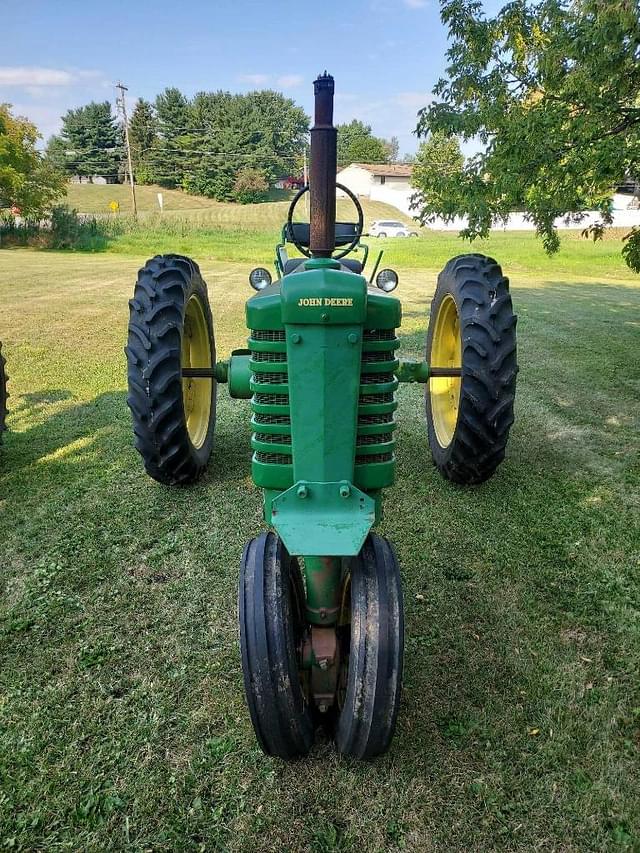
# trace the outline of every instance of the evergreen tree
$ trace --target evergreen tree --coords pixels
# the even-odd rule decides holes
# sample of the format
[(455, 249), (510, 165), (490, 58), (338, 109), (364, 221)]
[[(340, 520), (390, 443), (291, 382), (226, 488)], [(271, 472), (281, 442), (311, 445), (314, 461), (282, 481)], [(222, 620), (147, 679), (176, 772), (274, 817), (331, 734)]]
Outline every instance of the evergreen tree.
[(143, 99), (138, 99), (134, 107), (129, 124), (129, 134), (135, 178), (138, 183), (154, 183), (153, 169), (151, 165), (154, 150), (158, 142), (158, 123), (151, 103)]
[(176, 87), (170, 87), (156, 97), (155, 108), (157, 118), (158, 140), (150, 160), (151, 170), (160, 185), (171, 187), (183, 186), (186, 178), (192, 170), (194, 163), (189, 154), (194, 147), (194, 137), (190, 132), (193, 127), (191, 107), (187, 98)]
[[(67, 173), (90, 178), (96, 174), (116, 178), (119, 174), (124, 155), (122, 133), (113, 116), (110, 103), (106, 101), (101, 103), (94, 102), (79, 108), (69, 110), (62, 119), (63, 125), (60, 137), (65, 147), (65, 169)], [(62, 150), (58, 143), (53, 144), (59, 154)]]

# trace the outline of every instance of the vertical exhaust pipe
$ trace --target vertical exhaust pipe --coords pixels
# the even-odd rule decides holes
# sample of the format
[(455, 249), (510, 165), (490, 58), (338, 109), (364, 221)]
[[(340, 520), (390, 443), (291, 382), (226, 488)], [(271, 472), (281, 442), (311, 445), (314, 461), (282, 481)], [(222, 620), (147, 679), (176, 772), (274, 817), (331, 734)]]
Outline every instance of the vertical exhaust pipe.
[(324, 75), (320, 75), (314, 82), (315, 110), (315, 122), (311, 132), (310, 203), (310, 250), (314, 258), (330, 257), (335, 248), (336, 190), (337, 155), (337, 131), (333, 124), (334, 78), (325, 71)]

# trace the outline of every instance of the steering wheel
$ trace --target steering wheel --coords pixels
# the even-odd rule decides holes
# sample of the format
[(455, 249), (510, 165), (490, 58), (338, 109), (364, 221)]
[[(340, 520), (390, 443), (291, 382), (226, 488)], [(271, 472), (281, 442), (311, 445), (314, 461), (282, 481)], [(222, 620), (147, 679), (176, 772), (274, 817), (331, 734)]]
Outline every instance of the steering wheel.
[[(350, 189), (340, 183), (336, 183), (336, 187), (345, 193), (351, 200), (356, 208), (358, 215), (358, 220), (356, 228), (356, 233), (353, 239), (346, 248), (337, 254), (331, 256), (338, 260), (344, 257), (352, 251), (358, 243), (362, 235), (364, 224), (364, 214), (360, 203), (358, 199)], [(309, 185), (307, 184), (298, 191), (291, 202), (288, 212), (287, 221), (287, 233), (292, 242), (301, 254), (309, 258), (311, 257), (311, 252), (296, 240), (293, 225), (293, 214), (298, 203), (305, 193), (309, 192)]]

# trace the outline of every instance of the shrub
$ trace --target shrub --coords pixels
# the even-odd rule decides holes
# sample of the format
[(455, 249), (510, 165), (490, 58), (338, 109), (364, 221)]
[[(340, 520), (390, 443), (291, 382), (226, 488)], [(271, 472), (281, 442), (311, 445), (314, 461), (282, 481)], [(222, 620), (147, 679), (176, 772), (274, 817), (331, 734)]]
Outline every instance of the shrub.
[(248, 167), (239, 171), (233, 187), (234, 199), (243, 204), (253, 203), (262, 201), (266, 198), (268, 191), (268, 184), (262, 171), (258, 169)]

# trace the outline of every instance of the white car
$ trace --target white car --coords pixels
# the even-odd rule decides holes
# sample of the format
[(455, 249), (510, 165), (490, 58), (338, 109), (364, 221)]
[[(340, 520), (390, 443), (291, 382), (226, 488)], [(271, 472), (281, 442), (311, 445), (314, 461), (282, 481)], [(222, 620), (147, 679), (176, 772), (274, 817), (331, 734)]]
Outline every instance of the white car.
[(387, 220), (374, 221), (369, 228), (369, 236), (382, 238), (389, 237), (418, 237), (418, 233), (409, 229), (410, 228), (399, 221)]

